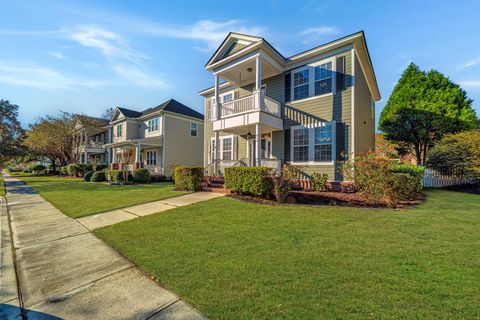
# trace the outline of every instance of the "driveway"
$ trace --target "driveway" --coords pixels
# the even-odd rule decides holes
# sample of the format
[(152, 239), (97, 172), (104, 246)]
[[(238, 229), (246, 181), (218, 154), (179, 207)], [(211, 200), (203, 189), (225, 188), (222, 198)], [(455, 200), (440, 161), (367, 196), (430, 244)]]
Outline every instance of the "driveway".
[[(10, 272), (3, 272), (1, 281), (5, 277), (9, 281), (11, 294), (0, 310), (0, 318), (6, 307), (11, 313), (17, 303), (35, 318), (57, 317), (67, 319), (205, 319), (201, 314), (174, 294), (160, 286), (134, 265), (109, 246), (89, 232), (81, 223), (64, 215), (47, 201), (17, 179), (10, 177), (5, 177), (7, 192), (8, 219), (2, 217), (2, 238), (12, 241), (13, 246), (2, 243), (2, 256), (15, 262), (15, 268), (10, 264)], [(15, 299), (15, 283), (11, 277), (18, 279), (18, 300)]]

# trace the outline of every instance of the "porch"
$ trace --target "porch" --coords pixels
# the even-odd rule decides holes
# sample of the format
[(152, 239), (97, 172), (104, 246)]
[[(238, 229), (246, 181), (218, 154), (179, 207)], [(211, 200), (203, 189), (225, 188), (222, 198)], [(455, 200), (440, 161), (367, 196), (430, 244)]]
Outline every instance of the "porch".
[(163, 161), (163, 144), (161, 140), (160, 143), (158, 137), (153, 138), (149, 138), (125, 141), (108, 145), (111, 149), (111, 161), (109, 167), (112, 170), (126, 170), (132, 172), (136, 169), (141, 168), (145, 168), (153, 175), (159, 175), (164, 174)]

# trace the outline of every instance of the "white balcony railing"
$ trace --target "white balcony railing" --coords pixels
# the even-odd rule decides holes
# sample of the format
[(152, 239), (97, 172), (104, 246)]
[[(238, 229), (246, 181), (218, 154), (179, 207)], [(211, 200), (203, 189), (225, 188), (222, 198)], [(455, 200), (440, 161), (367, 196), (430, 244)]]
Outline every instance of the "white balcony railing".
[[(262, 98), (260, 99), (260, 91), (254, 91), (252, 95), (226, 102), (220, 104), (220, 118), (223, 118), (235, 115), (252, 111), (257, 111), (259, 110), (271, 114), (280, 118), (281, 116), (281, 103), (269, 97), (262, 95)], [(212, 105), (209, 110), (209, 113), (213, 119), (214, 115), (211, 108), (214, 105)]]

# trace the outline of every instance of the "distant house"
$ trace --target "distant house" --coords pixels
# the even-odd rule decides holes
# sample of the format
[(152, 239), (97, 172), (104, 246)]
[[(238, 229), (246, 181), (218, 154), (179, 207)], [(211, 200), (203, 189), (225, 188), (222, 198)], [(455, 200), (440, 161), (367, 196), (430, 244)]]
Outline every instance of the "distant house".
[(108, 119), (98, 118), (82, 115), (75, 115), (75, 134), (76, 142), (73, 146), (73, 158), (79, 163), (90, 163), (94, 162), (101, 163), (108, 163), (108, 151), (105, 145), (110, 142), (108, 126), (109, 122)]
[(203, 166), (204, 115), (173, 99), (171, 99), (156, 107), (138, 111), (122, 108), (116, 108), (109, 123), (111, 135), (111, 142), (107, 146), (110, 151), (109, 163), (111, 168), (130, 170), (137, 168), (146, 168), (154, 175), (164, 174), (168, 176), (172, 175), (171, 168), (176, 165)]
[(350, 158), (352, 153), (365, 152), (375, 147), (375, 102), (381, 99), (363, 31), (359, 32), (285, 58), (263, 38), (236, 33), (230, 33), (204, 67), (215, 76), (214, 86), (198, 93), (205, 98), (205, 127), (204, 160), (208, 175), (222, 175), (225, 167), (245, 165), (271, 167), (279, 170), (285, 162), (300, 166), (307, 176), (314, 172), (327, 173), (330, 180), (343, 180), (335, 164), (345, 155)]

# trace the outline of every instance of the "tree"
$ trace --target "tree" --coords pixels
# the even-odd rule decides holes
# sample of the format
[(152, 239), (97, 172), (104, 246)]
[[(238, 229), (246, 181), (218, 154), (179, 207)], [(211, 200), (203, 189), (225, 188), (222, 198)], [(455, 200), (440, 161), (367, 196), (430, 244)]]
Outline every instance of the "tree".
[(445, 134), (459, 132), (465, 130), (471, 130), (479, 127), (479, 121), (472, 106), (472, 100), (468, 98), (466, 92), (438, 71), (434, 70), (427, 72), (420, 70), (418, 66), (412, 63), (407, 68), (401, 76), (380, 116), (379, 127), (384, 133), (387, 140), (399, 144), (405, 149), (412, 150), (419, 164), (425, 164), (428, 151), (436, 141), (440, 140)]
[(112, 107), (108, 107), (110, 108), (107, 108), (104, 112), (102, 116), (102, 118), (110, 120), (112, 117), (115, 110), (116, 109)]
[(477, 130), (473, 131), (467, 131), (455, 134), (448, 134), (429, 151), (428, 158), (428, 165), (433, 168), (441, 172), (454, 172), (464, 174), (474, 174), (480, 177), (480, 131)]
[(17, 118), (19, 106), (9, 103), (9, 100), (0, 100), (0, 162), (3, 162), (11, 158), (21, 155), (23, 150), (21, 142), (24, 131), (21, 127), (20, 123)]

